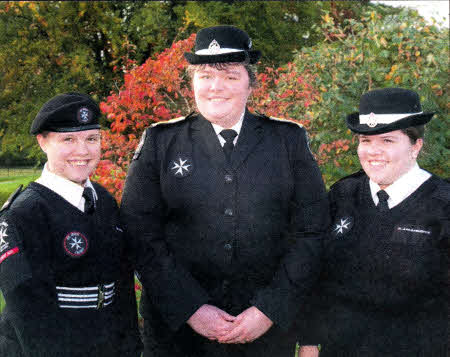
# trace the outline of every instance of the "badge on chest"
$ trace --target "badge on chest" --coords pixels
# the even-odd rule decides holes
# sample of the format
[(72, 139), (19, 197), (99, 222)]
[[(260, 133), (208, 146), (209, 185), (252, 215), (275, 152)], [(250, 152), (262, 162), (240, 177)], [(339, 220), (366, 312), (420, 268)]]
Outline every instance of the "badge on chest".
[(69, 233), (64, 237), (63, 242), (63, 247), (66, 253), (70, 256), (74, 258), (78, 258), (84, 256), (88, 249), (89, 244), (86, 236), (79, 232), (74, 231)]
[(177, 156), (173, 159), (169, 161), (169, 165), (168, 166), (170, 173), (174, 176), (178, 178), (183, 178), (189, 176), (193, 171), (193, 164), (192, 160), (188, 157), (183, 155), (178, 155), (180, 156)]
[(345, 234), (349, 232), (352, 228), (354, 223), (354, 221), (353, 217), (349, 216), (344, 216), (335, 220), (335, 222), (332, 227), (332, 234), (337, 238), (343, 238)]

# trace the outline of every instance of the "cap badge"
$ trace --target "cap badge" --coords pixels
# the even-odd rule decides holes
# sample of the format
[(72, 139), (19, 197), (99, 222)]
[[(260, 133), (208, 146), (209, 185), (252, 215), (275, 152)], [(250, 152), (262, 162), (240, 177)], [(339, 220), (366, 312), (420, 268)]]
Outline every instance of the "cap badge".
[(337, 238), (340, 238), (349, 231), (353, 226), (353, 218), (349, 216), (345, 217), (343, 217), (338, 220), (337, 221), (334, 225), (332, 232)]
[(78, 120), (79, 122), (84, 124), (88, 123), (91, 119), (92, 115), (91, 111), (87, 108), (85, 107), (83, 107), (78, 110)]
[(192, 170), (192, 165), (189, 160), (190, 159), (182, 159), (180, 156), (178, 159), (172, 162), (172, 165), (170, 169), (171, 169), (175, 177), (179, 177), (180, 178), (188, 176), (188, 175)]
[(66, 235), (63, 241), (63, 246), (66, 253), (70, 256), (76, 258), (83, 256), (87, 252), (88, 248), (88, 240), (84, 235), (79, 232), (71, 232)]
[(372, 128), (375, 127), (378, 123), (375, 115), (372, 111), (369, 115), (368, 122), (367, 120), (367, 125)]
[(0, 252), (2, 252), (6, 249), (7, 249), (9, 245), (10, 244), (5, 241), (5, 237), (9, 236), (6, 233), (8, 225), (6, 222), (1, 222), (0, 225)]
[(208, 52), (209, 50), (210, 54), (215, 55), (219, 53), (221, 48), (218, 42), (214, 39), (209, 45), (208, 48)]

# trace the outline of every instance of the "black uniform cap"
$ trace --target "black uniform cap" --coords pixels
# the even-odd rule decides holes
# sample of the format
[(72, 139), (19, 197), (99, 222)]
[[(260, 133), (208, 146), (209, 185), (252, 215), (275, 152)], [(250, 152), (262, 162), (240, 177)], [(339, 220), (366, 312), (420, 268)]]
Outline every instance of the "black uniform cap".
[(261, 54), (259, 50), (252, 50), (252, 42), (248, 34), (244, 31), (236, 27), (228, 25), (220, 25), (201, 29), (197, 34), (195, 45), (194, 53), (185, 52), (184, 55), (187, 61), (191, 64), (206, 64), (236, 62), (243, 62), (247, 60), (253, 65), (257, 62)]
[(430, 121), (435, 112), (423, 112), (421, 107), (419, 95), (414, 91), (402, 88), (384, 88), (369, 91), (362, 95), (360, 99), (359, 111), (348, 115), (346, 121), (348, 128), (353, 132), (366, 135), (373, 135), (380, 134), (406, 128), (413, 126), (423, 125)]
[(40, 110), (33, 121), (31, 126), (30, 133), (34, 135), (47, 131), (60, 132), (72, 132), (95, 129), (101, 129), (98, 120), (100, 114), (100, 110), (96, 102), (89, 96), (85, 94), (72, 92), (58, 95), (54, 97), (45, 103)]

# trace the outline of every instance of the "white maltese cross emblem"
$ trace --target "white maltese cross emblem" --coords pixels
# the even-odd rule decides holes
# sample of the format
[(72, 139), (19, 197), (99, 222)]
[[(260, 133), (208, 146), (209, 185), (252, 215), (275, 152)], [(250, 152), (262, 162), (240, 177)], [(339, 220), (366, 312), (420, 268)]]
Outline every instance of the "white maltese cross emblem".
[(87, 253), (88, 247), (88, 241), (86, 237), (82, 233), (74, 231), (67, 234), (63, 241), (63, 246), (67, 254), (72, 257), (77, 258), (82, 256)]
[(79, 109), (78, 114), (78, 119), (81, 123), (85, 124), (89, 122), (91, 118), (91, 113), (89, 109), (85, 107), (83, 107)]
[(187, 176), (187, 174), (191, 172), (192, 168), (192, 164), (190, 163), (189, 163), (188, 159), (184, 159), (184, 161), (181, 157), (177, 159), (179, 160), (173, 161), (171, 169), (175, 176), (178, 177), (183, 177)]
[(221, 48), (218, 42), (215, 39), (209, 44), (208, 49), (209, 53), (213, 55), (217, 54), (219, 53)]
[(0, 252), (4, 251), (10, 245), (6, 242), (5, 237), (9, 236), (6, 233), (8, 225), (6, 222), (1, 222), (0, 225)]
[(332, 231), (335, 236), (341, 236), (348, 232), (352, 227), (353, 225), (353, 218), (351, 217), (343, 217), (338, 220), (335, 224)]

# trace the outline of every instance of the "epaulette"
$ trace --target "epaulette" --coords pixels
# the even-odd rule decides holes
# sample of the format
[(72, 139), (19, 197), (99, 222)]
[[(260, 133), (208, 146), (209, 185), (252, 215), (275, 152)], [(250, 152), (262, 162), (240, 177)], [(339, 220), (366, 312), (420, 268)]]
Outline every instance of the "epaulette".
[(150, 128), (152, 128), (159, 125), (165, 125), (177, 123), (181, 121), (185, 120), (191, 117), (195, 112), (191, 112), (189, 115), (176, 118), (165, 121), (162, 121), (154, 123), (150, 125)]
[[(157, 122), (150, 125), (149, 128), (153, 128), (160, 125), (162, 126), (165, 125), (177, 123), (185, 120), (191, 117), (194, 113), (195, 112), (191, 112), (188, 116), (175, 118), (170, 120)], [(139, 157), (145, 141), (147, 132), (145, 129), (141, 137), (137, 147), (132, 158), (133, 161), (138, 159)]]
[(8, 209), (16, 198), (19, 196), (22, 191), (23, 185), (20, 185), (9, 197), (3, 205), (1, 209), (0, 208), (0, 212), (4, 212), (3, 211)]
[(269, 119), (275, 121), (288, 123), (295, 124), (300, 127), (303, 128), (303, 126), (302, 124), (292, 120), (288, 119), (273, 117), (270, 116)]
[(262, 117), (266, 118), (270, 120), (281, 122), (289, 123), (298, 125), (298, 126), (303, 128), (303, 126), (302, 124), (292, 120), (288, 119), (281, 118), (269, 116), (263, 114), (257, 111), (256, 112), (257, 114)]

